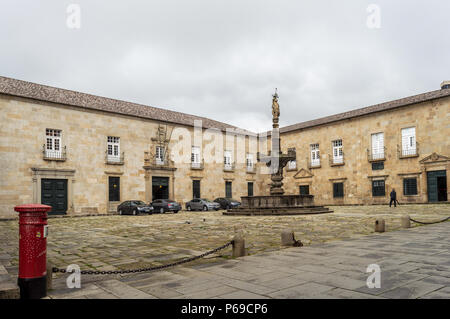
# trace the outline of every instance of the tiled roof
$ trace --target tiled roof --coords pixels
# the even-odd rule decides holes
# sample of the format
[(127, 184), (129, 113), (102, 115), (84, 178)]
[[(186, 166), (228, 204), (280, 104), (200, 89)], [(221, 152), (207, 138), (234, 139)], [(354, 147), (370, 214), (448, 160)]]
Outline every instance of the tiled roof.
[(450, 96), (450, 89), (442, 89), (433, 91), (400, 99), (366, 107), (341, 113), (317, 119), (299, 123), (280, 128), (280, 133), (285, 133), (308, 128), (357, 117), (398, 108), (431, 100)]
[[(194, 126), (194, 120), (202, 120), (203, 128), (216, 128), (223, 131), (228, 128), (233, 129), (242, 133), (253, 135), (254, 133), (241, 129), (231, 125), (206, 118), (149, 106), (107, 98), (79, 92), (57, 88), (0, 76), (0, 93), (43, 101), (120, 114), (155, 120), (165, 122), (190, 126)], [(423, 102), (439, 98), (450, 96), (450, 89), (442, 89), (387, 102), (304, 122), (299, 123), (280, 128), (280, 133), (285, 133), (317, 126), (388, 110)]]
[(103, 111), (149, 119), (165, 122), (190, 126), (194, 126), (194, 120), (202, 120), (203, 128), (215, 128), (224, 131), (228, 128), (238, 130), (244, 133), (253, 134), (254, 133), (243, 130), (231, 125), (206, 118), (160, 108), (113, 99), (88, 94), (34, 83), (0, 76), (0, 93), (15, 96), (60, 104), (79, 107), (87, 109)]

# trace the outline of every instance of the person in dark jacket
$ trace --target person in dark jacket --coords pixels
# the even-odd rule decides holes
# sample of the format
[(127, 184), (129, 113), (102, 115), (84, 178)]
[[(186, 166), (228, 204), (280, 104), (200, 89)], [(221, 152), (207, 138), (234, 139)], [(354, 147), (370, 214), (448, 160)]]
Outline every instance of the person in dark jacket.
[(390, 202), (389, 206), (391, 207), (392, 203), (394, 203), (394, 207), (396, 207), (396, 203), (397, 201), (396, 197), (396, 193), (395, 189), (393, 189), (390, 194)]

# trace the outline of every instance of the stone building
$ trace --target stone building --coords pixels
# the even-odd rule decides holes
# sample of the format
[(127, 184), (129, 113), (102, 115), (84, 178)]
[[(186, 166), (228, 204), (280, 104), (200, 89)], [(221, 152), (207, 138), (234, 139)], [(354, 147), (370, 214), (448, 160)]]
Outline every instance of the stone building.
[[(150, 201), (156, 198), (171, 198), (183, 204), (194, 197), (235, 197), (267, 193), (270, 179), (261, 165), (256, 163), (258, 151), (266, 152), (270, 147), (270, 138), (266, 140), (259, 135), (211, 119), (37, 84), (0, 76), (0, 218), (15, 216), (13, 206), (25, 203), (46, 203), (52, 205), (54, 214), (90, 214), (114, 212), (118, 203), (131, 199)], [(296, 148), (298, 160), (286, 168), (284, 184), (286, 194), (309, 193), (315, 195), (316, 204), (369, 204), (386, 203), (391, 189), (395, 186), (400, 202), (423, 202), (448, 201), (450, 133), (450, 91), (443, 82), (442, 89), (424, 94), (281, 128), (281, 142), (284, 152), (288, 148)]]
[(447, 202), (449, 197), (450, 139), (450, 95), (449, 82), (443, 82), (439, 90), (380, 104), (285, 127), (280, 130), (283, 149), (297, 148), (297, 160), (287, 167), (284, 180), (286, 193), (309, 193), (314, 195), (316, 204), (335, 205), (358, 204), (385, 204), (389, 202), (391, 189), (395, 189), (399, 203)]

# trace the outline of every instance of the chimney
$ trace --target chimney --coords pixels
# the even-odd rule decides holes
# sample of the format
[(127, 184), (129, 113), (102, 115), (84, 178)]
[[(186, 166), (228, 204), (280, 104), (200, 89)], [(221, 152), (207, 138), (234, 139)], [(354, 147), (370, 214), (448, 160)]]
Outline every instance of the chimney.
[(441, 84), (441, 89), (450, 89), (450, 81), (443, 81)]

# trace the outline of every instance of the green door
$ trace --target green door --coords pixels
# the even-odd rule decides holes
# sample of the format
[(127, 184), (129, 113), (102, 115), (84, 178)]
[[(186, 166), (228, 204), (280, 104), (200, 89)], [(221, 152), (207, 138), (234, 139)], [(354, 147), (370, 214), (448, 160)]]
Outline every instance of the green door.
[(41, 203), (53, 207), (49, 214), (66, 214), (67, 210), (67, 180), (63, 179), (41, 179)]
[(435, 171), (427, 172), (427, 181), (428, 197), (428, 201), (431, 202), (446, 201), (447, 199), (446, 177), (446, 173), (445, 169), (440, 171)]

